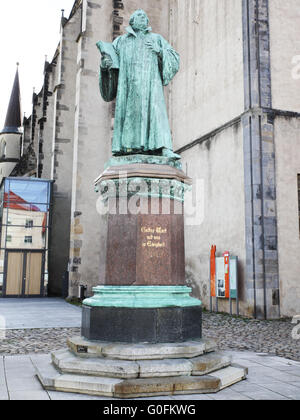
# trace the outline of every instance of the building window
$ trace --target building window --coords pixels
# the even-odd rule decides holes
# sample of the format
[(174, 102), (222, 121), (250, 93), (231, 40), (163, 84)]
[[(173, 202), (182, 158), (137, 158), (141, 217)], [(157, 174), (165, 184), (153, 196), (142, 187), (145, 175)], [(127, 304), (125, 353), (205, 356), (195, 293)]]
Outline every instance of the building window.
[(32, 228), (33, 226), (33, 220), (31, 220), (27, 219), (25, 224), (25, 228)]
[(6, 241), (8, 242), (12, 242), (12, 236), (11, 235), (7, 235), (6, 237)]
[(26, 243), (32, 243), (32, 236), (25, 236), (24, 241)]
[(10, 218), (8, 218), (7, 221), (7, 225), (11, 225), (12, 223)]

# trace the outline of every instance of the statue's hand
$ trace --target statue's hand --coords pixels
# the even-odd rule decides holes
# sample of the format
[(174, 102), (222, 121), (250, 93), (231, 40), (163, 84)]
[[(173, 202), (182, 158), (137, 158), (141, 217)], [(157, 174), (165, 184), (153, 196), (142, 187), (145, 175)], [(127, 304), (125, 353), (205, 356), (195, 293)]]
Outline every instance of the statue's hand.
[(102, 58), (101, 63), (101, 68), (106, 69), (110, 69), (112, 67), (113, 63), (113, 62), (109, 56), (108, 55), (104, 55)]
[(155, 53), (160, 56), (161, 54), (161, 50), (157, 43), (156, 43), (152, 40), (147, 40), (145, 44), (149, 49)]

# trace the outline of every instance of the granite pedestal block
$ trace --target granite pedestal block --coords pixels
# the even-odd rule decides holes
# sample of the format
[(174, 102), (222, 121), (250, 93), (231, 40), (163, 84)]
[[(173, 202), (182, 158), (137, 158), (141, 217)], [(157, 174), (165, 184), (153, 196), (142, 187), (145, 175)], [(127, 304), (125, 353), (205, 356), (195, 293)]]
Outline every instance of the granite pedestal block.
[[(118, 166), (109, 166), (95, 181), (96, 189), (99, 191), (107, 212), (106, 270), (105, 278), (101, 279), (101, 283), (106, 285), (127, 286), (131, 285), (138, 286), (156, 285), (161, 286), (185, 284), (184, 231), (184, 194), (191, 181), (183, 171), (174, 166), (179, 162), (159, 157), (134, 156), (136, 157), (122, 157), (123, 164)], [(152, 160), (163, 164), (152, 164)], [(141, 162), (149, 161), (149, 164), (137, 162)], [(133, 158), (137, 163), (132, 162)]]
[(200, 339), (202, 335), (201, 327), (202, 321), (202, 311), (201, 306), (181, 307), (155, 308), (133, 308), (111, 307), (92, 307), (83, 305), (82, 320), (82, 336), (90, 340), (94, 340), (114, 342), (133, 343), (143, 342), (152, 343), (182, 342), (195, 339)]

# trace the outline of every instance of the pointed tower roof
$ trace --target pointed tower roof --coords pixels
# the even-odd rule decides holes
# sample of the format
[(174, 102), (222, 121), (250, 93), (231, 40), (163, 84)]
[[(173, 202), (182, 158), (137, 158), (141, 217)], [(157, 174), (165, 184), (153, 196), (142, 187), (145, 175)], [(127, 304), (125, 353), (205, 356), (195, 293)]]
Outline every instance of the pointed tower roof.
[(4, 127), (1, 133), (20, 133), (21, 121), (21, 108), (20, 87), (19, 80), (18, 63), (17, 68), (13, 86), (5, 122)]

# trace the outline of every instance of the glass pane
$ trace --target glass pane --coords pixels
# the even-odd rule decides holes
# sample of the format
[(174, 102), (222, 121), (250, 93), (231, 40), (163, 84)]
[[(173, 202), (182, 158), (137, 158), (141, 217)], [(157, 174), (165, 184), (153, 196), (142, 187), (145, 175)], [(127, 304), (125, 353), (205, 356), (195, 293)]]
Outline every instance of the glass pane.
[(21, 180), (9, 180), (5, 185), (5, 193), (4, 197), (5, 201), (5, 207), (13, 208), (17, 208), (28, 211), (48, 211), (49, 195), (50, 190), (48, 182), (39, 181)]
[(6, 246), (7, 248), (24, 249), (45, 249), (45, 241), (46, 237), (45, 230), (43, 226), (39, 227), (34, 227), (29, 229), (24, 226), (7, 226)]
[(4, 185), (4, 196), (1, 241), (1, 248), (18, 249), (43, 249), (47, 248), (49, 218), (50, 202), (49, 204), (51, 190), (49, 182), (32, 179), (14, 179), (6, 178)]

